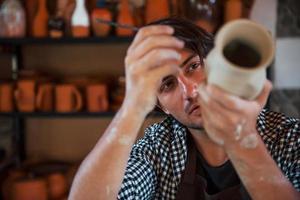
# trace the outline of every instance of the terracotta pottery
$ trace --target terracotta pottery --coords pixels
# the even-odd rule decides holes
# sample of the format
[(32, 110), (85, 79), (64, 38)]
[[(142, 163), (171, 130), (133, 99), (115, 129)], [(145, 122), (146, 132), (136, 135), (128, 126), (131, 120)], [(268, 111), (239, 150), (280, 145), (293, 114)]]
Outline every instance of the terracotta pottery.
[(59, 112), (75, 112), (80, 110), (82, 106), (82, 97), (79, 91), (76, 87), (76, 86), (69, 84), (62, 84), (56, 86), (55, 95), (56, 93), (56, 111)]
[(21, 80), (17, 82), (17, 88), (14, 93), (16, 105), (19, 111), (24, 112), (33, 112), (35, 109), (35, 93), (36, 81), (34, 80)]
[(67, 183), (66, 178), (62, 173), (58, 172), (54, 173), (51, 173), (51, 174), (47, 176), (48, 191), (50, 199), (56, 200), (57, 199), (62, 199), (67, 193)]
[(30, 36), (32, 36), (33, 24), (34, 19), (37, 11), (38, 1), (39, 0), (26, 0), (25, 3), (26, 12), (27, 18), (27, 28), (28, 26), (27, 30)]
[(40, 84), (38, 87), (36, 98), (36, 106), (37, 110), (41, 111), (48, 112), (52, 111), (54, 106), (54, 84), (50, 83), (43, 83), (45, 84)]
[(90, 23), (89, 20), (89, 16), (87, 10), (85, 6), (85, 0), (76, 0), (76, 6), (71, 19), (72, 33), (73, 37), (85, 37), (89, 36), (90, 32), (89, 27)]
[(224, 21), (226, 22), (241, 18), (242, 16), (243, 9), (243, 5), (241, 0), (227, 0), (225, 4), (225, 10)]
[(46, 37), (48, 34), (48, 20), (49, 16), (47, 8), (46, 0), (38, 0), (38, 9), (34, 18), (33, 23), (32, 35), (35, 37)]
[(146, 7), (146, 23), (149, 23), (159, 19), (165, 18), (169, 16), (170, 15), (170, 11), (169, 4), (168, 0), (147, 0)]
[[(134, 22), (133, 16), (130, 10), (129, 4), (128, 0), (120, 0), (119, 9), (119, 13), (117, 18), (117, 22), (121, 24), (124, 24), (133, 26), (135, 25)], [(129, 36), (133, 35), (134, 31), (130, 29), (120, 27), (116, 29), (116, 32), (118, 36)]]
[(0, 112), (11, 112), (14, 110), (14, 106), (13, 89), (13, 84), (11, 83), (0, 83)]
[(106, 36), (108, 35), (110, 30), (111, 30), (111, 26), (106, 24), (97, 22), (98, 18), (100, 20), (112, 21), (112, 15), (110, 11), (106, 8), (105, 7), (105, 1), (103, 0), (98, 0), (97, 3), (97, 8), (94, 9), (91, 14), (92, 24), (94, 35), (99, 36)]
[(89, 112), (103, 112), (108, 110), (108, 101), (107, 88), (105, 84), (93, 84), (95, 85), (91, 85), (87, 86), (86, 90), (87, 102), (87, 108)]
[(48, 195), (47, 190), (47, 185), (45, 180), (41, 178), (21, 178), (23, 179), (19, 179), (14, 182), (12, 188), (13, 193), (12, 194), (12, 200), (47, 200)]

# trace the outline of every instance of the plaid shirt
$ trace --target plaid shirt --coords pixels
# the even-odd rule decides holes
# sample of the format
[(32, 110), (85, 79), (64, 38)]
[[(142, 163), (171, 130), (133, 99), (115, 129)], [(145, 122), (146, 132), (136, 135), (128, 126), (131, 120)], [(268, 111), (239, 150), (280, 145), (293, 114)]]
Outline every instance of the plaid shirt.
[[(179, 184), (182, 177), (187, 159), (187, 129), (172, 117), (168, 117), (160, 123), (155, 124), (147, 128), (145, 132), (145, 136), (134, 145), (130, 156), (122, 185), (117, 198), (127, 200), (134, 199), (175, 199)], [(300, 191), (300, 121), (293, 118), (289, 118), (282, 114), (263, 110), (260, 114), (257, 121), (257, 129), (267, 148), (270, 154), (284, 174), (297, 190)]]

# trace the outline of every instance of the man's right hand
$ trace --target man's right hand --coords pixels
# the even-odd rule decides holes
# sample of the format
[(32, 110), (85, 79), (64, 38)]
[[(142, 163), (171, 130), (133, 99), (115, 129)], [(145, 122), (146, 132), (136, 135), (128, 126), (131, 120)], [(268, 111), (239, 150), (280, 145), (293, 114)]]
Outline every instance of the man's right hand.
[(139, 30), (127, 52), (125, 60), (126, 82), (126, 94), (124, 103), (129, 106), (133, 106), (137, 109), (147, 115), (154, 107), (156, 103), (156, 93), (163, 77), (177, 73), (178, 67), (178, 62), (180, 59), (180, 54), (178, 51), (184, 47), (184, 42), (179, 40), (171, 35), (174, 33), (174, 29), (168, 26), (162, 25), (153, 25), (144, 27)]

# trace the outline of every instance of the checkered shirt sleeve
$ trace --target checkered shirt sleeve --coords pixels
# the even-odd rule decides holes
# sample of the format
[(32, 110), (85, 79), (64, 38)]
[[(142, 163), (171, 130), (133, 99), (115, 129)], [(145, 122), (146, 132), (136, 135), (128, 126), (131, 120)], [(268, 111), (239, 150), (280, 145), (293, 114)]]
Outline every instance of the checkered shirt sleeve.
[(298, 119), (286, 117), (284, 114), (263, 110), (260, 114), (257, 122), (257, 128), (270, 154), (288, 180), (292, 183), (296, 190), (300, 192), (300, 122)]
[(118, 199), (130, 200), (133, 199), (152, 199), (155, 194), (155, 190), (157, 179), (156, 181), (155, 166), (153, 162), (154, 152), (150, 143), (151, 139), (150, 138), (150, 133), (153, 128), (152, 126), (145, 131), (145, 137), (137, 142), (133, 147), (130, 157), (128, 161), (126, 172), (121, 189), (118, 196)]

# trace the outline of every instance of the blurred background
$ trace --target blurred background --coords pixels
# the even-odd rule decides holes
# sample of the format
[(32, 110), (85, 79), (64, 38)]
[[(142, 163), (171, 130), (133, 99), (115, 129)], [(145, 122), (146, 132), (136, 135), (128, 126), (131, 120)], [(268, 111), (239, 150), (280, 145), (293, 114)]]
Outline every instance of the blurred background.
[[(0, 173), (1, 199), (12, 200), (38, 199), (36, 200), (53, 199), (61, 200), (67, 198), (69, 188), (78, 165), (96, 143), (120, 106), (124, 96), (125, 83), (124, 76), (124, 57), (135, 32), (131, 29), (110, 26), (98, 21), (115, 22), (133, 27), (140, 27), (152, 21), (169, 16), (179, 16), (187, 18), (208, 31), (215, 34), (222, 25), (229, 21), (240, 18), (247, 18), (262, 24), (270, 31), (276, 42), (276, 56), (273, 63), (268, 69), (268, 77), (275, 85), (269, 100), (268, 109), (279, 111), (293, 117), (300, 117), (300, 55), (300, 2), (296, 0), (0, 0)], [(162, 114), (153, 111), (147, 118), (141, 130), (140, 138), (145, 127), (164, 118)]]

